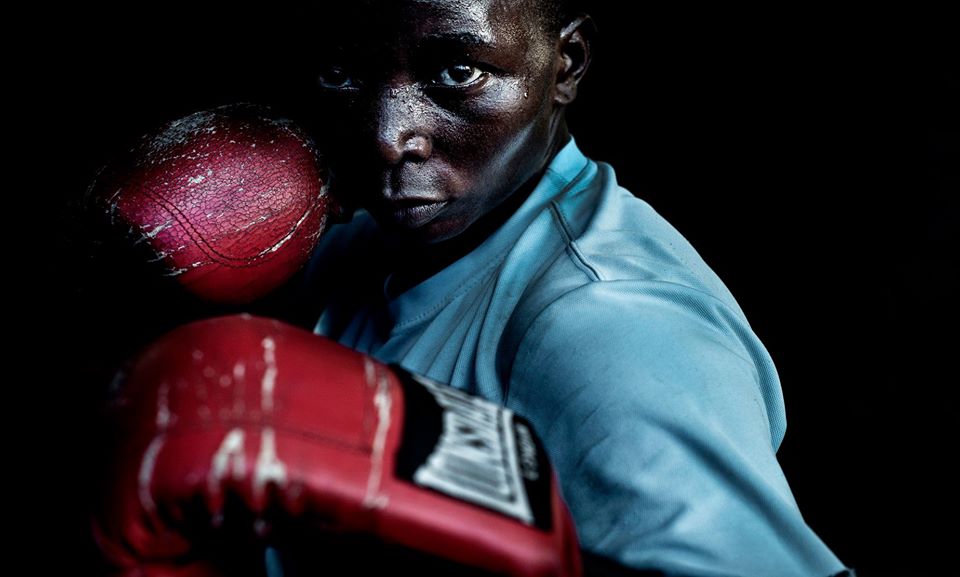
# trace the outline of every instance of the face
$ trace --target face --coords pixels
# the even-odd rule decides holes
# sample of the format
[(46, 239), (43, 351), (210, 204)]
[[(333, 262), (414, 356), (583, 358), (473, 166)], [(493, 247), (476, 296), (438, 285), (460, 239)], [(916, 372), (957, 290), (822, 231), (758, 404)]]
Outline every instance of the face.
[(539, 22), (531, 2), (495, 0), (371, 0), (350, 3), (327, 20), (319, 51), (317, 135), (333, 169), (335, 189), (347, 202), (365, 207), (383, 228), (406, 239), (430, 244), (460, 235), (542, 171), (555, 149), (560, 108), (554, 98), (558, 61), (556, 42)]

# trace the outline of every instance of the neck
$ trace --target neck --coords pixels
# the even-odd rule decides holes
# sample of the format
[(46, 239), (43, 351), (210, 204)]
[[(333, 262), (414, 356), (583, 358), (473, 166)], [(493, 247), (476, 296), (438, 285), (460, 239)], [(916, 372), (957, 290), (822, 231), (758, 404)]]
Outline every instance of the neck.
[(542, 166), (516, 190), (492, 210), (477, 220), (464, 232), (452, 238), (434, 243), (401, 242), (394, 245), (394, 271), (388, 287), (391, 299), (440, 271), (475, 249), (515, 213), (539, 183), (547, 167), (556, 154), (570, 139), (569, 133), (564, 125), (548, 150)]

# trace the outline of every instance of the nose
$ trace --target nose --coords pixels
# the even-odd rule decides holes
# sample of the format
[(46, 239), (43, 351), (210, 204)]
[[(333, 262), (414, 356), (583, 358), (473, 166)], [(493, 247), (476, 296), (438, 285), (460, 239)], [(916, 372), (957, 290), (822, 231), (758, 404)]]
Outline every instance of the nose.
[(421, 162), (429, 158), (432, 152), (432, 140), (430, 134), (430, 113), (419, 91), (414, 86), (394, 87), (388, 86), (380, 90), (375, 107), (375, 138), (380, 155), (388, 164), (395, 165), (405, 160)]

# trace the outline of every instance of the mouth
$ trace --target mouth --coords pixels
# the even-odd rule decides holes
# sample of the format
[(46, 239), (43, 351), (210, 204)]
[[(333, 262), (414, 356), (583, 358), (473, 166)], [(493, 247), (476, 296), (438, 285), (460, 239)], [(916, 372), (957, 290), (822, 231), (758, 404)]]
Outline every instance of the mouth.
[(422, 227), (438, 216), (450, 201), (446, 200), (440, 201), (427, 198), (402, 198), (387, 201), (387, 215), (393, 223), (402, 227), (412, 229)]

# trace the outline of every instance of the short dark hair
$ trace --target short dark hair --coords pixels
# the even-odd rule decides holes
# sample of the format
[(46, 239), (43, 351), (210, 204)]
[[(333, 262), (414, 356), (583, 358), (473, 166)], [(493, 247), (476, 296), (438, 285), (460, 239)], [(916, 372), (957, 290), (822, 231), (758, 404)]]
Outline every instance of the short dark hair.
[(549, 33), (557, 33), (574, 17), (583, 11), (583, 0), (535, 0), (541, 17)]

